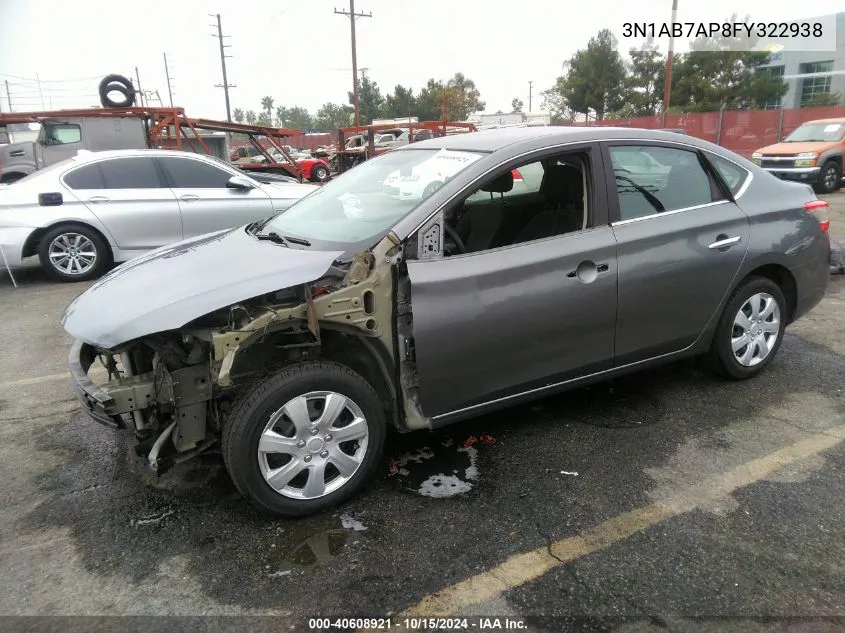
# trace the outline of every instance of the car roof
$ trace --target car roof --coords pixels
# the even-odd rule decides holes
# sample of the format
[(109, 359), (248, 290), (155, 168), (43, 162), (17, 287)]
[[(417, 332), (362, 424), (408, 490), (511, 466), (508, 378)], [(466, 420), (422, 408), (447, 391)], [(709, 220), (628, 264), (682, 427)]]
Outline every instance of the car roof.
[(150, 149), (125, 149), (121, 150), (104, 150), (100, 151), (82, 150), (78, 151), (78, 153), (71, 157), (75, 162), (82, 163), (109, 158), (144, 156), (196, 156), (202, 159), (208, 159), (212, 157), (202, 154), (180, 150)]
[(836, 117), (832, 118), (822, 119), (807, 121), (803, 124), (829, 124), (838, 123), (840, 124), (845, 123), (845, 117)]
[[(395, 151), (412, 151), (416, 149), (440, 149), (491, 152), (497, 151), (511, 145), (533, 141), (545, 141), (544, 144), (553, 145), (560, 143), (614, 139), (673, 141), (677, 142), (679, 135), (675, 132), (638, 128), (601, 126), (535, 126), (529, 127), (492, 129), (469, 133), (460, 133), (417, 142), (401, 148)], [(696, 144), (691, 137), (684, 137), (687, 144)]]

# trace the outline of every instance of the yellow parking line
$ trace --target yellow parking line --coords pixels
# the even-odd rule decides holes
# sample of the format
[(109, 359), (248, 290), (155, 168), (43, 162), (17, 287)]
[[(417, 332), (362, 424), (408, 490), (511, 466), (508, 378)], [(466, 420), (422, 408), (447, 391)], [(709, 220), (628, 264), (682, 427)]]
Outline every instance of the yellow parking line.
[(0, 389), (4, 388), (28, 385), (61, 380), (70, 378), (70, 373), (67, 372), (47, 375), (28, 378), (12, 381), (0, 383)]
[(833, 427), (760, 458), (742, 464), (733, 469), (695, 485), (682, 488), (670, 497), (613, 518), (584, 531), (579, 535), (559, 540), (546, 547), (516, 555), (487, 571), (480, 573), (425, 597), (417, 604), (407, 609), (399, 616), (446, 616), (460, 614), (462, 609), (499, 597), (503, 593), (536, 579), (559, 566), (600, 550), (668, 519), (691, 511), (712, 500), (722, 498), (743, 487), (758, 482), (784, 466), (814, 455), (845, 441), (845, 424)]

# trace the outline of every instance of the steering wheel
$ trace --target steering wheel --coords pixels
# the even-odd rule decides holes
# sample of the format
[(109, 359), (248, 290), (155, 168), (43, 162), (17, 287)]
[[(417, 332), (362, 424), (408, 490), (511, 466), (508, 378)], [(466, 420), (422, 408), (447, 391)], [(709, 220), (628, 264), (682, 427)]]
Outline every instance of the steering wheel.
[(463, 241), (457, 233), (453, 227), (444, 221), (443, 223), (445, 232), (452, 240), (457, 248), (458, 252), (455, 254), (464, 254), (468, 251)]

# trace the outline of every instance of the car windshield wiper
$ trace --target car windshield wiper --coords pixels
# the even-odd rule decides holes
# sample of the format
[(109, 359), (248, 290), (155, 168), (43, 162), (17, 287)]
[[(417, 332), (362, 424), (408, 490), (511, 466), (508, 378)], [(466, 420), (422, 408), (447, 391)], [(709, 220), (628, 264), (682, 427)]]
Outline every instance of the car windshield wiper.
[(291, 243), (306, 246), (311, 246), (311, 242), (305, 239), (289, 236), (284, 236), (272, 231), (266, 234), (262, 233), (256, 233), (255, 237), (260, 240), (265, 240), (280, 244), (289, 247)]
[(632, 179), (616, 174), (615, 176), (617, 180), (621, 180), (626, 182), (632, 186), (637, 191), (643, 195), (655, 210), (659, 213), (665, 212), (665, 208), (658, 198), (646, 189), (633, 181)]

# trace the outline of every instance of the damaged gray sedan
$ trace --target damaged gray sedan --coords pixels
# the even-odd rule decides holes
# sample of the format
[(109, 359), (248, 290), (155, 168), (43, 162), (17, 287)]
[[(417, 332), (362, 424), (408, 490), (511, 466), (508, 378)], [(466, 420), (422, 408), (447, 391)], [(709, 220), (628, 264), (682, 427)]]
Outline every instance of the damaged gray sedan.
[[(446, 137), (407, 145), (356, 167), (272, 219), (180, 242), (127, 262), (91, 286), (67, 308), (61, 323), (76, 340), (69, 361), (78, 395), (94, 420), (135, 433), (137, 461), (156, 474), (219, 443), (228, 472), (239, 490), (262, 509), (279, 516), (302, 516), (334, 505), (361, 490), (378, 470), (388, 425), (402, 432), (433, 428), (530, 399), (683, 357), (703, 356), (724, 376), (740, 380), (758, 375), (775, 358), (786, 326), (818, 304), (827, 287), (829, 248), (825, 207), (808, 186), (780, 181), (743, 158), (707, 142), (670, 133), (625, 128), (510, 128)], [(405, 200), (395, 189), (401, 181), (425, 180), (426, 195)], [(95, 382), (94, 363), (104, 364), (109, 379)]]

